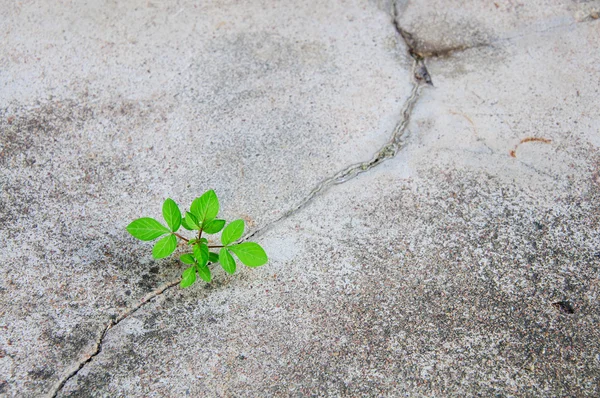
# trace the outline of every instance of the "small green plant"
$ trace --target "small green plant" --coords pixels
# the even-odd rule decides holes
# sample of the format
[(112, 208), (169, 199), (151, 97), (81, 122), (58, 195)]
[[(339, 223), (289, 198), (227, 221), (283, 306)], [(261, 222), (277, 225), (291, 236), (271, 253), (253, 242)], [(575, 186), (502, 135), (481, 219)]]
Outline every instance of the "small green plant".
[[(135, 237), (143, 241), (151, 241), (163, 237), (155, 243), (152, 252), (153, 257), (158, 259), (167, 257), (173, 253), (177, 247), (177, 238), (183, 240), (191, 248), (191, 252), (180, 255), (180, 261), (191, 266), (183, 271), (180, 287), (184, 288), (191, 286), (196, 280), (198, 274), (206, 282), (211, 282), (211, 274), (208, 263), (219, 263), (227, 273), (232, 274), (236, 271), (236, 262), (232, 253), (244, 264), (249, 267), (257, 267), (266, 264), (268, 259), (264, 249), (256, 243), (252, 242), (234, 243), (240, 239), (244, 231), (244, 221), (240, 219), (233, 221), (226, 226), (226, 220), (216, 218), (219, 210), (218, 198), (213, 190), (209, 190), (198, 198), (194, 199), (189, 210), (183, 218), (178, 205), (170, 198), (166, 199), (163, 205), (162, 212), (168, 228), (156, 220), (148, 217), (137, 219), (127, 226), (127, 231)], [(215, 234), (221, 231), (221, 245), (210, 245), (207, 239), (202, 237), (203, 233), (208, 234)], [(198, 231), (193, 238), (187, 238), (177, 233), (181, 226), (190, 231)], [(218, 249), (218, 253), (209, 250)]]

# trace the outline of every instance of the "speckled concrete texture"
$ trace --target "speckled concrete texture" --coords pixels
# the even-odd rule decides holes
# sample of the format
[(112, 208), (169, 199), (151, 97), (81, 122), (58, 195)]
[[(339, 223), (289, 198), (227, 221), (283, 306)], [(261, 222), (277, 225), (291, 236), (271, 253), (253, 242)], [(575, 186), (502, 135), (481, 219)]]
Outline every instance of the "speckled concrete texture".
[(592, 21), (600, 18), (600, 0), (570, 0), (566, 1), (542, 0), (515, 1), (511, 0), (493, 1), (463, 0), (427, 0), (423, 1), (397, 0), (395, 4), (397, 19), (406, 39), (414, 51), (424, 56), (443, 57), (452, 53), (473, 47), (492, 47), (496, 44), (501, 46), (509, 41), (533, 34), (547, 32), (560, 32), (578, 23)]
[[(597, 1), (477, 2), (420, 1), (206, 2), (17, 2), (0, 8), (0, 331), (0, 395), (11, 396), (537, 396), (600, 396), (600, 155), (600, 24)], [(176, 259), (152, 260), (149, 244), (134, 240), (123, 229), (134, 217), (160, 215), (161, 202), (169, 196), (184, 206), (210, 187), (219, 194), (225, 218), (244, 218), (271, 258), (266, 266), (229, 275), (217, 270), (212, 284), (198, 283), (185, 291), (169, 285), (183, 270)], [(401, 149), (393, 159), (366, 168), (360, 176), (323, 191), (287, 217), (277, 220), (304, 200), (316, 185), (352, 164), (370, 159), (387, 143), (396, 126), (401, 126)], [(420, 78), (428, 70), (433, 86)]]

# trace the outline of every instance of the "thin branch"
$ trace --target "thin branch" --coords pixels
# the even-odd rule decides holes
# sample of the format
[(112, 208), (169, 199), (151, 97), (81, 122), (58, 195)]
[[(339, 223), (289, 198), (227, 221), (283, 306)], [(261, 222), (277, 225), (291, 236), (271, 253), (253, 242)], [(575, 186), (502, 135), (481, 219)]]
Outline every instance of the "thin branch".
[(175, 236), (185, 241), (185, 242), (189, 242), (189, 239), (186, 238), (176, 233), (174, 233)]

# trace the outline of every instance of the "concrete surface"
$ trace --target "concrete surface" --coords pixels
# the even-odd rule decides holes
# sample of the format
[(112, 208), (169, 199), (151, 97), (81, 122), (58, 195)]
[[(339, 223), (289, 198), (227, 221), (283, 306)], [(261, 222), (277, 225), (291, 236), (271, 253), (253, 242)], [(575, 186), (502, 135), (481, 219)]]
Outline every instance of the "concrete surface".
[[(600, 6), (594, 1), (474, 2), (417, 2), (202, 2), (18, 2), (0, 8), (0, 245), (0, 394), (7, 396), (442, 396), (598, 396), (600, 392), (600, 234), (600, 117)], [(215, 282), (182, 290), (170, 285), (183, 270), (175, 259), (152, 260), (149, 245), (129, 237), (123, 228), (136, 216), (159, 216), (161, 202), (168, 196), (183, 204), (211, 187), (217, 190), (226, 218), (244, 217), (271, 258), (267, 266), (230, 275), (217, 271)], [(356, 162), (369, 161), (388, 141), (395, 127), (400, 126), (402, 148), (393, 159), (368, 167), (362, 175), (317, 194), (307, 205), (276, 221), (303, 201), (316, 185)], [(434, 86), (413, 76), (427, 68)]]

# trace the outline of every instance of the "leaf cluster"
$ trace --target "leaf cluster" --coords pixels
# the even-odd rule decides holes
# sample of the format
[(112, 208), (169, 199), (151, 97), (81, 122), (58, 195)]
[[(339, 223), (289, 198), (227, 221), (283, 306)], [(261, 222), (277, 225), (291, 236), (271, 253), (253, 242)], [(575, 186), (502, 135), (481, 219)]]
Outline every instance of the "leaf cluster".
[[(133, 236), (144, 241), (159, 240), (153, 245), (152, 256), (157, 259), (168, 257), (176, 250), (178, 243), (178, 238), (184, 241), (191, 252), (180, 255), (180, 261), (190, 266), (183, 271), (180, 287), (184, 288), (192, 285), (198, 277), (209, 283), (212, 278), (209, 265), (219, 263), (226, 272), (233, 274), (236, 270), (236, 261), (233, 255), (247, 267), (257, 267), (265, 264), (268, 260), (266, 253), (261, 246), (253, 242), (236, 243), (243, 235), (245, 226), (243, 220), (239, 219), (227, 224), (225, 220), (216, 218), (219, 211), (219, 204), (217, 196), (213, 190), (209, 190), (199, 197), (193, 200), (189, 210), (183, 215), (175, 201), (169, 198), (163, 204), (162, 213), (167, 226), (150, 217), (139, 218), (128, 225), (126, 230)], [(221, 232), (221, 245), (211, 245), (203, 234), (216, 234)], [(177, 233), (181, 227), (194, 233), (194, 237), (187, 238)], [(220, 249), (214, 252), (210, 249)]]

